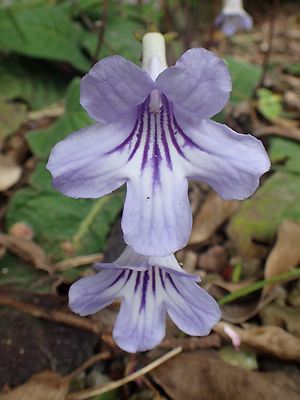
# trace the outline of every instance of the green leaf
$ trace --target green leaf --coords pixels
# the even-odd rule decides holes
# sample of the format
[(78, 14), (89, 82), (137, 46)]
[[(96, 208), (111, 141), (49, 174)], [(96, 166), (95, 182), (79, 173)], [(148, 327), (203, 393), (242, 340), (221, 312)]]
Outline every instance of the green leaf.
[(0, 49), (13, 51), (29, 56), (68, 62), (80, 70), (85, 72), (89, 67), (89, 63), (81, 51), (79, 46), (81, 39), (81, 31), (77, 25), (71, 21), (67, 15), (57, 7), (49, 5), (32, 2), (26, 2), (19, 5), (7, 7), (0, 10)]
[(26, 106), (23, 104), (6, 102), (5, 100), (0, 97), (0, 141), (5, 137), (10, 134), (16, 131), (26, 119)]
[(48, 128), (41, 130), (34, 131), (27, 135), (27, 141), (32, 152), (38, 157), (42, 159), (47, 159), (51, 150), (56, 143), (64, 138), (69, 134), (90, 124), (92, 121), (80, 105), (79, 96), (80, 80), (77, 78), (72, 81), (69, 87), (66, 95), (65, 106), (65, 114), (61, 117), (52, 125)]
[(271, 91), (270, 90), (265, 88), (262, 88), (257, 91), (258, 95), (258, 108), (262, 115), (266, 118), (270, 120), (277, 118), (281, 115), (282, 111), (282, 107), (281, 103), (282, 99), (280, 95), (275, 94)]
[(257, 85), (261, 76), (261, 68), (255, 65), (248, 63), (238, 61), (231, 57), (226, 57), (225, 61), (227, 62), (230, 72), (232, 79), (232, 84), (233, 88), (231, 96), (230, 101), (235, 105), (242, 101), (246, 101), (250, 99), (253, 94), (253, 92)]
[(300, 160), (299, 156), (300, 150), (300, 144), (291, 140), (277, 137), (271, 139), (271, 144), (269, 154), (272, 164), (283, 163), (282, 169), (288, 172), (300, 174)]
[[(141, 30), (142, 25), (136, 21), (128, 20), (124, 18), (117, 18), (114, 16), (108, 21), (108, 25), (104, 37), (104, 42), (99, 55), (99, 59), (112, 55), (118, 54), (138, 64), (140, 63), (141, 55), (141, 45), (134, 36), (135, 31)], [(95, 33), (85, 32), (82, 44), (88, 51), (91, 57), (93, 57), (96, 51), (98, 38)]]
[(290, 64), (285, 67), (287, 68), (285, 68), (288, 73), (296, 76), (300, 76), (300, 63), (292, 63), (294, 64)]
[(33, 62), (26, 62), (22, 57), (15, 57), (2, 60), (0, 68), (0, 92), (2, 96), (9, 100), (18, 99), (25, 101), (29, 104), (31, 109), (40, 109), (56, 102), (63, 97), (67, 86), (66, 79), (60, 74), (58, 76), (56, 71), (49, 68), (46, 71), (44, 67)]
[(233, 239), (240, 254), (245, 257), (255, 257), (256, 250), (253, 240), (263, 243), (271, 243), (274, 239), (280, 224), (285, 218), (294, 221), (300, 221), (300, 176), (281, 172), (276, 172), (263, 184), (251, 199), (244, 201), (240, 210), (231, 220), (228, 230), (229, 235)]
[(39, 270), (25, 263), (18, 258), (8, 253), (0, 260), (0, 285), (13, 285), (14, 288), (23, 289), (30, 289), (34, 284), (35, 290), (40, 291), (44, 291), (48, 289), (48, 286), (42, 280), (39, 285), (38, 280), (45, 277), (45, 274)]
[(37, 167), (30, 180), (30, 188), (20, 189), (11, 200), (6, 215), (6, 226), (8, 228), (15, 223), (21, 221), (31, 226), (38, 241), (47, 253), (49, 254), (56, 260), (63, 258), (67, 255), (64, 249), (66, 244), (70, 252), (78, 255), (95, 253), (103, 250), (105, 245), (107, 235), (111, 225), (114, 221), (122, 206), (123, 196), (121, 192), (116, 192), (111, 195), (96, 200), (84, 199), (71, 199), (60, 194), (51, 187), (51, 175), (46, 171), (45, 164), (41, 163)]

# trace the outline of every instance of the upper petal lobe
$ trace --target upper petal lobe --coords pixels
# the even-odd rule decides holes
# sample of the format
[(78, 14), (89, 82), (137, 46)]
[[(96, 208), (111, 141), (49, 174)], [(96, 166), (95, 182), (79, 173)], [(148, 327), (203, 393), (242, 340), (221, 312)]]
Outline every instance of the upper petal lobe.
[(80, 101), (82, 106), (89, 114), (93, 118), (98, 122), (105, 123), (116, 121), (126, 113), (131, 111), (137, 106), (142, 103), (155, 86), (155, 84), (147, 73), (131, 62), (119, 56), (112, 56), (103, 59), (93, 66), (89, 72), (81, 79), (81, 90)]
[(175, 110), (180, 110), (181, 113), (187, 117), (198, 120), (211, 117), (223, 109), (229, 98), (231, 87), (231, 78), (227, 67), (223, 61), (213, 53), (200, 47), (186, 51), (183, 55), (176, 63), (175, 66), (168, 68), (159, 75), (156, 81), (158, 85), (163, 92), (173, 104)]

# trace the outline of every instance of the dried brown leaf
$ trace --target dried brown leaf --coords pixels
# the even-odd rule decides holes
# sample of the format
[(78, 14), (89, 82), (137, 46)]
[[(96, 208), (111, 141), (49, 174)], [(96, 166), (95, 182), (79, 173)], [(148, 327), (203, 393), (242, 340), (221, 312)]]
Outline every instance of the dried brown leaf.
[[(265, 278), (267, 279), (282, 273), (287, 272), (298, 265), (300, 261), (300, 249), (299, 245), (300, 241), (300, 225), (292, 221), (284, 220), (279, 229), (278, 236), (275, 245), (272, 250), (267, 259), (265, 269)], [(270, 292), (271, 286), (266, 286), (264, 289), (264, 293)]]
[(300, 336), (300, 319), (299, 317), (300, 307), (294, 307), (296, 308), (284, 306), (274, 303), (270, 304), (261, 310), (259, 313), (264, 325), (273, 325), (281, 327), (285, 327), (287, 331), (296, 336)]
[[(300, 338), (292, 335), (281, 328), (274, 326), (252, 327), (245, 329), (240, 328), (233, 325), (229, 326), (241, 337), (241, 343), (250, 347), (259, 352), (271, 354), (283, 360), (300, 361)], [(213, 328), (216, 332), (222, 335), (224, 331), (224, 323), (220, 322)]]
[(241, 400), (265, 399), (280, 400), (299, 400), (299, 384), (291, 378), (282, 373), (265, 373), (248, 371), (242, 368), (229, 365), (218, 358), (202, 352), (195, 352), (182, 354), (151, 372), (152, 377), (164, 390), (173, 400)]
[(54, 372), (49, 371), (45, 371), (40, 373), (33, 375), (29, 381), (13, 390), (5, 394), (0, 395), (0, 400), (65, 400), (68, 391), (69, 385), (68, 380), (64, 380), (61, 376)]
[(240, 206), (240, 202), (236, 200), (231, 200), (229, 201), (221, 199), (216, 193), (210, 193), (207, 197), (202, 208), (201, 208), (194, 221), (193, 226), (192, 232), (190, 237), (189, 244), (198, 244), (203, 242), (209, 239), (221, 225), (233, 215), (238, 210)]
[(4, 191), (8, 189), (12, 186), (17, 183), (17, 182), (20, 178), (21, 177), (22, 171), (21, 167), (14, 162), (10, 157), (2, 155), (0, 155), (0, 191)]
[(40, 246), (33, 242), (29, 240), (23, 238), (2, 234), (0, 232), (0, 244), (18, 256), (26, 261), (31, 263), (37, 268), (45, 270), (48, 272), (52, 272), (52, 269), (43, 250)]

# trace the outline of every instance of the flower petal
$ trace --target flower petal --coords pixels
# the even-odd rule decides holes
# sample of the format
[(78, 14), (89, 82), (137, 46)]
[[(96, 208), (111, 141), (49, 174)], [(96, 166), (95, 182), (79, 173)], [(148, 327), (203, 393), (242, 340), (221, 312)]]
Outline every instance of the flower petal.
[(175, 274), (179, 276), (183, 276), (198, 282), (200, 279), (197, 275), (189, 274), (181, 268), (181, 267), (173, 254), (164, 257), (160, 257), (146, 256), (136, 253), (130, 246), (126, 246), (126, 247), (118, 259), (112, 263), (95, 263), (94, 268), (98, 271), (105, 269), (121, 269), (126, 268), (137, 271), (144, 271), (148, 269), (153, 266), (159, 266), (165, 270)]
[(102, 126), (97, 124), (83, 129), (70, 135), (64, 140), (58, 143), (52, 150), (47, 166), (53, 177), (53, 184), (55, 188), (67, 196), (77, 198), (97, 198), (109, 193), (121, 186), (126, 180), (121, 169), (126, 163), (128, 159), (128, 153), (119, 151), (110, 151), (120, 145), (128, 136), (133, 128), (136, 116), (134, 115), (129, 115), (117, 122)]
[(81, 93), (80, 100), (83, 107), (89, 114), (93, 118), (98, 122), (105, 123), (115, 121), (121, 117), (127, 112), (131, 111), (137, 106), (143, 102), (147, 96), (155, 86), (155, 84), (147, 73), (131, 62), (119, 56), (112, 56), (103, 59), (94, 65), (89, 72), (81, 79)]
[(177, 117), (177, 128), (184, 141), (182, 145), (185, 165), (186, 174), (189, 178), (199, 180), (208, 184), (224, 199), (228, 200), (233, 199), (237, 199), (241, 200), (252, 195), (259, 185), (259, 177), (270, 169), (270, 161), (261, 141), (250, 135), (239, 134), (225, 125), (208, 120), (202, 120), (198, 124), (192, 123), (186, 119)]
[(221, 29), (226, 36), (230, 36), (234, 35), (237, 31), (244, 29), (246, 30), (250, 30), (253, 26), (253, 22), (252, 17), (245, 12), (239, 14), (229, 15), (224, 14), (222, 22), (220, 22), (221, 28)]
[(85, 277), (77, 281), (70, 287), (69, 294), (69, 305), (73, 312), (77, 313), (83, 316), (89, 315), (97, 312), (113, 302), (114, 299), (119, 296), (120, 291), (123, 286), (123, 278), (125, 274), (125, 270), (105, 270), (93, 276)]
[(176, 62), (175, 66), (167, 68), (158, 77), (156, 81), (158, 85), (163, 92), (173, 104), (175, 110), (179, 110), (184, 115), (192, 119), (208, 118), (214, 115), (223, 109), (228, 100), (231, 89), (231, 78), (227, 67), (224, 62), (212, 52), (202, 48), (190, 49)]
[(152, 348), (159, 344), (165, 335), (165, 319), (166, 315), (165, 306), (163, 300), (161, 284), (158, 279), (158, 274), (159, 268), (152, 268), (144, 272), (139, 272), (133, 271), (130, 279), (127, 283), (124, 289), (124, 298), (116, 322), (113, 332), (113, 336), (119, 346), (123, 349), (129, 352), (144, 351)]
[(180, 170), (176, 176), (176, 171), (171, 171), (161, 165), (160, 170), (160, 180), (154, 182), (152, 172), (152, 168), (146, 168), (140, 178), (130, 179), (127, 184), (127, 192), (122, 221), (122, 226), (125, 242), (140, 254), (156, 256), (165, 256), (170, 254), (186, 245), (191, 230), (192, 220), (191, 211), (188, 196), (188, 184), (186, 179), (181, 175)]
[(190, 335), (199, 336), (203, 336), (208, 335), (211, 329), (220, 319), (221, 313), (218, 305), (214, 299), (194, 282), (192, 282), (188, 279), (167, 273), (166, 275), (167, 311), (170, 317), (173, 321), (181, 330)]

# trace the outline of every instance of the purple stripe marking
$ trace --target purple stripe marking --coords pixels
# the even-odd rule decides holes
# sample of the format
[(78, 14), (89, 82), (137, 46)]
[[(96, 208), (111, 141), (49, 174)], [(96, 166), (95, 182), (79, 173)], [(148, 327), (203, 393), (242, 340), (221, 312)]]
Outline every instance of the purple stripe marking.
[(145, 107), (149, 107), (149, 102), (148, 97), (144, 103), (143, 103), (141, 107), (141, 111), (138, 116), (137, 119), (139, 119), (140, 124), (139, 127), (137, 134), (137, 140), (133, 149), (128, 159), (129, 162), (133, 157), (138, 149), (140, 145), (143, 134), (144, 125), (144, 121), (143, 116), (144, 118)]
[(120, 280), (124, 275), (126, 271), (127, 270), (123, 270), (116, 278), (108, 287), (111, 287), (112, 286)]
[(142, 106), (138, 106), (137, 118), (133, 129), (129, 135), (121, 144), (117, 146), (113, 149), (108, 152), (107, 152), (103, 155), (109, 155), (113, 153), (118, 151), (122, 151), (124, 147), (128, 144), (130, 144), (136, 132), (138, 125), (140, 122), (143, 111), (144, 103)]
[(153, 181), (154, 185), (156, 183), (160, 184), (160, 164), (162, 160), (161, 154), (158, 142), (157, 115), (154, 116), (155, 121), (154, 140), (153, 154), (152, 158), (153, 170)]
[(164, 289), (166, 288), (165, 285), (164, 279), (163, 278), (162, 271), (159, 267), (159, 274), (161, 282), (162, 285)]
[(141, 272), (139, 270), (137, 273), (135, 286), (134, 291), (135, 292), (137, 291), (140, 281), (141, 276)]
[(199, 145), (192, 140), (189, 136), (184, 133), (182, 129), (178, 124), (175, 117), (173, 110), (173, 106), (171, 104), (171, 109), (172, 121), (174, 125), (177, 132), (183, 137), (184, 141), (184, 145), (191, 147), (194, 147), (201, 151), (204, 151)]
[(146, 140), (145, 142), (143, 155), (142, 162), (142, 170), (144, 169), (147, 163), (148, 159), (148, 153), (150, 145), (151, 133), (151, 118), (152, 114), (151, 114), (148, 106), (147, 113), (147, 127)]
[(132, 270), (129, 270), (129, 272), (125, 282), (124, 285), (126, 285), (126, 284), (129, 280), (133, 272)]
[(162, 96), (163, 105), (165, 106), (167, 118), (167, 123), (169, 131), (170, 136), (173, 144), (178, 153), (184, 158), (185, 158), (185, 156), (180, 147), (175, 137), (175, 136), (177, 132), (174, 128), (173, 130), (172, 121), (172, 114), (171, 112), (169, 103), (165, 95)]
[(147, 270), (144, 273), (142, 289), (142, 294), (140, 307), (139, 312), (141, 312), (141, 310), (145, 308), (146, 302), (146, 296), (148, 285), (149, 278), (149, 274)]
[(167, 278), (170, 282), (176, 291), (179, 293), (179, 291), (174, 282), (170, 274), (171, 273), (166, 273), (166, 276)]
[(161, 138), (164, 150), (165, 156), (169, 169), (172, 170), (172, 163), (170, 153), (165, 130), (164, 125), (165, 107), (163, 103), (160, 115), (160, 120)]
[(155, 267), (152, 267), (152, 291), (155, 296), (156, 293), (156, 280)]

